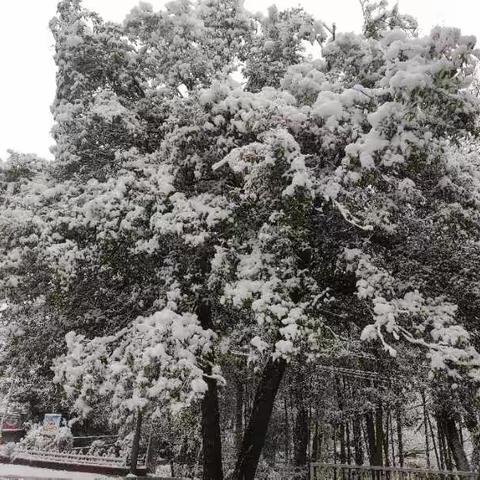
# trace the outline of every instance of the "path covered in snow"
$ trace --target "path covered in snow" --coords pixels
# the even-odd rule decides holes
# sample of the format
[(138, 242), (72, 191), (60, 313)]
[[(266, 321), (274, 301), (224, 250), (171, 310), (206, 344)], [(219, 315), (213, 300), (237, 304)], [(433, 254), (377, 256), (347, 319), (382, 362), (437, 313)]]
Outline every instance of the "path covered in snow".
[(0, 464), (0, 480), (9, 479), (41, 479), (64, 480), (73, 480), (71, 479), (80, 480), (113, 479), (116, 477), (111, 477), (99, 474), (79, 472), (73, 472), (26, 466), (21, 465), (5, 464)]

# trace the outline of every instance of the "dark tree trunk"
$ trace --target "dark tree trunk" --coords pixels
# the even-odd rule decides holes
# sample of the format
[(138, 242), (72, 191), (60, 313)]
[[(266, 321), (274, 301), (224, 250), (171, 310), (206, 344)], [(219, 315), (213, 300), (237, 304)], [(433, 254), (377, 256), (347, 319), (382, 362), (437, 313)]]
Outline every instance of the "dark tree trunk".
[(381, 465), (378, 463), (377, 442), (375, 424), (374, 417), (371, 411), (365, 414), (367, 436), (369, 449), (369, 453), (370, 465), (377, 466)]
[(346, 441), (347, 459), (347, 464), (351, 464), (351, 447), (350, 428), (350, 424), (348, 420), (347, 420), (345, 424)]
[(235, 422), (235, 438), (236, 450), (238, 454), (240, 451), (243, 434), (243, 421), (244, 399), (244, 387), (242, 383), (237, 379), (236, 390), (236, 399)]
[(389, 453), (389, 411), (387, 411), (387, 413), (385, 423), (385, 427), (383, 435), (383, 444), (384, 458), (385, 466), (390, 466)]
[(381, 404), (379, 404), (375, 412), (375, 431), (376, 449), (375, 447), (376, 453), (376, 461), (375, 465), (383, 466), (383, 446), (384, 442), (383, 421), (383, 408)]
[(288, 465), (290, 458), (290, 430), (289, 426), (288, 409), (288, 404), (286, 396), (285, 395), (284, 402), (284, 412), (285, 420), (284, 424), (285, 434), (284, 440), (285, 438), (285, 461)]
[(221, 437), (220, 428), (220, 418), (218, 404), (218, 399), (217, 384), (216, 380), (210, 378), (206, 378), (208, 389), (202, 401), (201, 407), (202, 415), (202, 426), (203, 458), (203, 480), (223, 480), (222, 457)]
[(478, 418), (474, 407), (469, 399), (463, 403), (465, 413), (464, 416), (465, 425), (469, 432), (471, 437), (472, 443), (472, 454), (471, 463), (474, 470), (480, 466), (480, 427), (478, 422)]
[[(205, 378), (208, 388), (201, 404), (201, 411), (202, 415), (201, 424), (203, 455), (203, 480), (223, 480), (222, 453), (219, 406), (218, 401), (218, 390), (217, 381), (211, 378), (211, 366), (207, 363), (204, 368)], [(197, 314), (202, 327), (205, 329), (212, 328), (213, 324), (211, 314), (211, 306), (206, 302), (202, 302), (198, 305)], [(214, 358), (213, 352), (208, 361), (213, 362)]]
[(333, 427), (333, 461), (335, 465), (337, 462), (337, 428), (335, 424)]
[(390, 445), (391, 451), (392, 463), (393, 467), (396, 467), (395, 452), (395, 440), (394, 436), (393, 419), (392, 414), (390, 409), (389, 412), (389, 424), (390, 432), (389, 430)]
[(433, 426), (430, 419), (430, 416), (427, 409), (427, 414), (426, 418), (428, 423), (430, 434), (435, 455), (437, 465), (438, 469), (441, 469), (441, 463), (440, 458), (439, 451), (437, 447), (437, 443), (435, 439), (435, 436)]
[(297, 410), (294, 433), (294, 462), (295, 466), (302, 466), (306, 465), (307, 461), (308, 435), (308, 412), (304, 400), (297, 397)]
[[(345, 465), (346, 461), (345, 435), (345, 426), (343, 418), (340, 421), (339, 429), (340, 451), (340, 463)], [(336, 385), (336, 395), (338, 404), (338, 408), (341, 413), (341, 417), (343, 417), (343, 413), (344, 408), (343, 403), (343, 399), (345, 395), (345, 391), (342, 387), (340, 379), (337, 378), (335, 383)]]
[(450, 471), (452, 467), (449, 463), (448, 457), (445, 444), (445, 438), (444, 436), (442, 422), (438, 415), (436, 416), (437, 432), (438, 440), (440, 456), (441, 469), (447, 468)]
[(442, 425), (448, 447), (453, 457), (457, 470), (470, 471), (470, 466), (462, 444), (455, 420), (446, 412), (442, 412)]
[(340, 463), (345, 465), (346, 461), (346, 453), (345, 432), (345, 424), (342, 422), (340, 425), (339, 431), (340, 443)]
[(398, 444), (398, 454), (400, 468), (404, 466), (403, 440), (402, 423), (401, 408), (397, 406), (396, 415), (397, 434)]
[(353, 418), (353, 435), (354, 449), (355, 461), (356, 465), (363, 465), (364, 461), (364, 456), (362, 444), (361, 431), (361, 426), (360, 422), (358, 418)]
[(309, 417), (306, 399), (305, 398), (305, 390), (304, 386), (305, 382), (305, 377), (302, 370), (300, 370), (296, 377), (293, 392), (296, 409), (295, 424), (293, 433), (294, 445), (294, 466), (304, 466), (307, 462), (307, 454), (309, 439)]
[(244, 436), (240, 453), (235, 468), (233, 476), (233, 480), (254, 480), (255, 475), (267, 432), (275, 398), (280, 384), (285, 372), (286, 366), (285, 360), (281, 359), (275, 361), (270, 359), (267, 363), (263, 371), (262, 376), (258, 385), (251, 415)]
[(431, 469), (430, 452), (429, 431), (428, 427), (427, 410), (425, 395), (425, 394), (422, 390), (421, 394), (423, 410), (424, 420), (424, 424), (425, 446), (425, 451), (426, 453), (427, 467)]
[(139, 452), (139, 446), (141, 434), (142, 420), (143, 418), (142, 413), (139, 409), (135, 421), (135, 428), (131, 452), (131, 457), (130, 472), (135, 475), (137, 474), (137, 468)]
[(313, 451), (312, 453), (313, 461), (319, 461), (321, 457), (322, 447), (322, 435), (323, 435), (319, 425), (318, 418), (315, 423), (315, 427), (313, 441)]

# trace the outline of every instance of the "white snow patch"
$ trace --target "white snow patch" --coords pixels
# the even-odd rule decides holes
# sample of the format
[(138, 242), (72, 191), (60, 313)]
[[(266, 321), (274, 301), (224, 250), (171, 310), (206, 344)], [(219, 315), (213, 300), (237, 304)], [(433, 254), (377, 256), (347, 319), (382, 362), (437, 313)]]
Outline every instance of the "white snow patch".
[(0, 479), (11, 477), (18, 478), (27, 477), (32, 478), (58, 480), (69, 479), (87, 480), (110, 479), (115, 477), (102, 475), (97, 473), (73, 472), (35, 467), (21, 465), (5, 464), (0, 464)]

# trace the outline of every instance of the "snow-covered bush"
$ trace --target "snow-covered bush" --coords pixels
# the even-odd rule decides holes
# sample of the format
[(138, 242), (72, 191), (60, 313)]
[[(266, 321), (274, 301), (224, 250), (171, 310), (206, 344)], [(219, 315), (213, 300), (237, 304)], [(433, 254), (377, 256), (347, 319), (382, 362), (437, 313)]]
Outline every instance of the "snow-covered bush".
[(51, 450), (55, 450), (55, 438), (51, 435), (46, 435), (43, 429), (43, 425), (40, 423), (34, 424), (29, 428), (24, 436), (19, 443), (21, 447), (28, 449)]
[[(156, 406), (168, 406), (175, 412), (202, 397), (207, 388), (201, 364), (211, 350), (215, 336), (212, 331), (202, 329), (195, 315), (188, 314), (180, 315), (167, 308), (148, 317), (140, 317), (129, 327), (114, 336), (97, 338), (91, 341), (73, 332), (67, 335), (68, 354), (57, 360), (55, 364), (56, 374), (55, 381), (63, 384), (66, 391), (75, 398), (75, 406), (80, 413), (87, 416), (90, 408), (89, 403), (95, 400), (98, 395), (109, 395), (112, 404), (119, 420), (132, 413)], [(218, 368), (211, 373), (222, 379)]]
[(73, 448), (74, 442), (74, 438), (70, 428), (67, 426), (62, 426), (55, 435), (54, 442), (54, 447), (60, 451), (69, 451)]
[(15, 453), (17, 449), (17, 444), (13, 442), (10, 442), (3, 445), (0, 445), (0, 457), (2, 457), (6, 458), (10, 460), (13, 460)]
[(24, 448), (28, 449), (58, 451), (70, 451), (73, 447), (74, 438), (69, 426), (61, 426), (55, 434), (45, 433), (42, 424), (33, 424), (27, 431), (25, 436), (20, 440), (19, 445)]

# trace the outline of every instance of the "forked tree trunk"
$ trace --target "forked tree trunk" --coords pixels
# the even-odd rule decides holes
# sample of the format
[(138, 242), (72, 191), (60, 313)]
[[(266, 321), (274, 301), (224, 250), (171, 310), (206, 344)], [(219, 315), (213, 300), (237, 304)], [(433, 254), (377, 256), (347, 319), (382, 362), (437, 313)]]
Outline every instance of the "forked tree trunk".
[[(207, 363), (204, 367), (205, 378), (208, 388), (201, 404), (201, 409), (202, 417), (201, 422), (203, 461), (203, 480), (223, 480), (222, 455), (219, 408), (218, 399), (218, 390), (217, 381), (211, 378), (211, 366)], [(213, 324), (211, 316), (211, 308), (208, 302), (200, 302), (197, 309), (198, 318), (201, 324), (202, 328), (207, 329), (212, 328)], [(213, 363), (214, 357), (213, 352), (207, 360)]]
[(274, 403), (275, 398), (281, 381), (284, 375), (286, 366), (285, 360), (281, 359), (275, 361), (270, 359), (267, 363), (263, 371), (262, 376), (258, 385), (252, 410), (248, 425), (243, 438), (241, 450), (238, 457), (232, 480), (254, 480), (261, 453), (263, 448)]

